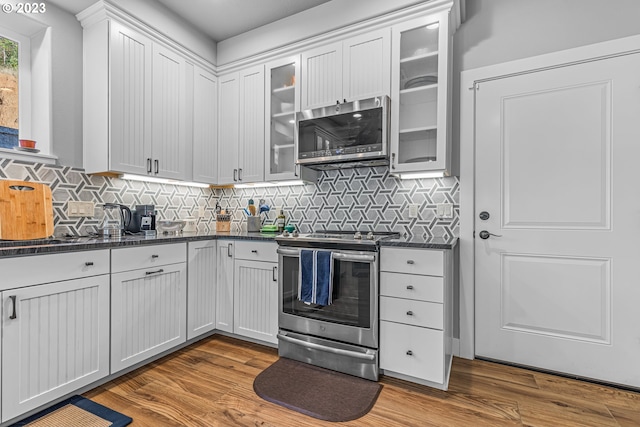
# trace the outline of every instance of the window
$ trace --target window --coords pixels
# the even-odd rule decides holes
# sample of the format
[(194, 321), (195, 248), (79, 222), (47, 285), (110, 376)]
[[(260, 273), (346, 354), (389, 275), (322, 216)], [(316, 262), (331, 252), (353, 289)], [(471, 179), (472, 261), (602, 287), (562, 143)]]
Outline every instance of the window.
[[(15, 114), (11, 124), (9, 108), (5, 108), (7, 103), (0, 105), (0, 129), (15, 133), (17, 128), (17, 135), (10, 135), (7, 140), (12, 142), (0, 142), (0, 157), (11, 157), (9, 153), (14, 151), (11, 147), (17, 145), (18, 139), (27, 139), (36, 140), (40, 154), (50, 155), (52, 102), (51, 79), (51, 27), (29, 16), (18, 14), (8, 14), (0, 13), (0, 70), (4, 64), (4, 54), (7, 53), (7, 61), (11, 61), (9, 51), (17, 45), (17, 58), (12, 60), (17, 62), (17, 126)], [(2, 75), (0, 72), (0, 92), (8, 92), (2, 89)], [(9, 102), (5, 96), (1, 102)]]
[(0, 147), (5, 148), (12, 148), (18, 145), (19, 113), (19, 89), (18, 85), (19, 77), (19, 43), (12, 39), (0, 36)]

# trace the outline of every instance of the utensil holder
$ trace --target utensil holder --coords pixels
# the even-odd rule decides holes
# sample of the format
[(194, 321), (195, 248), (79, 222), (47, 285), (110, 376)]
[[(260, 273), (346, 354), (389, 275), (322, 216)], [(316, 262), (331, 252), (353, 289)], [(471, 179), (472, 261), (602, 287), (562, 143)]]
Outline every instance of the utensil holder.
[(261, 228), (261, 218), (257, 216), (249, 216), (251, 217), (247, 217), (247, 232), (259, 232)]
[(231, 216), (230, 214), (219, 214), (217, 215), (216, 216), (216, 231), (225, 232), (230, 232)]

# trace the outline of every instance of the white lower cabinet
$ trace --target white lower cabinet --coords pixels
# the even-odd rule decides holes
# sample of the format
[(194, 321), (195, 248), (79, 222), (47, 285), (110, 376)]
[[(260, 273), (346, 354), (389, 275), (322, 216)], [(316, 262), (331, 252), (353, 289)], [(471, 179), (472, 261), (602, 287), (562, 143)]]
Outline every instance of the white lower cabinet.
[[(186, 243), (158, 245), (131, 248), (116, 249), (112, 251), (111, 320), (111, 370), (112, 374), (161, 353), (186, 341), (186, 307), (187, 303), (186, 258)], [(118, 271), (123, 267), (117, 263), (118, 259), (132, 260), (138, 257), (141, 264), (147, 264), (146, 268), (123, 271)], [(169, 264), (163, 264), (163, 258), (173, 261), (179, 260), (180, 262)]]
[(392, 248), (382, 247), (381, 252), (380, 295), (380, 367), (384, 375), (392, 376), (445, 390), (448, 386), (452, 357), (452, 295), (453, 255), (451, 250), (440, 250), (409, 248)]
[(31, 265), (50, 265), (53, 276), (58, 280), (64, 271), (68, 277), (80, 277), (51, 283), (4, 290), (1, 295), (2, 301), (2, 422), (10, 420), (109, 375), (109, 278), (108, 271), (109, 250), (67, 254), (43, 255), (1, 260), (0, 269), (10, 277), (18, 268), (24, 278), (31, 276), (18, 265), (27, 261)]
[(216, 322), (216, 329), (271, 343), (277, 344), (277, 312), (278, 308), (277, 293), (277, 244), (273, 242), (262, 242), (250, 240), (219, 240), (218, 244)]
[(187, 340), (192, 339), (215, 329), (216, 323), (216, 281), (217, 243), (214, 239), (208, 241), (188, 242), (188, 272), (187, 295)]
[(277, 282), (277, 263), (270, 262), (236, 259), (234, 269), (234, 333), (248, 337), (272, 343), (277, 344), (278, 317)]
[(230, 333), (234, 333), (233, 326), (233, 290), (234, 282), (233, 278), (234, 270), (234, 251), (235, 241), (219, 240), (217, 243), (217, 269), (216, 308), (216, 329)]

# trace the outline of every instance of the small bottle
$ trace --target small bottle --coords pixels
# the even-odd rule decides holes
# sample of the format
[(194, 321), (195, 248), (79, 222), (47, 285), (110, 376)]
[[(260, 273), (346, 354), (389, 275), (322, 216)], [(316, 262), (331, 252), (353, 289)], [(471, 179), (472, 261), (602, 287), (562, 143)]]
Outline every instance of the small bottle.
[(276, 223), (278, 228), (279, 233), (284, 231), (285, 221), (285, 216), (283, 210), (280, 210), (280, 212), (278, 216), (277, 215), (277, 219)]

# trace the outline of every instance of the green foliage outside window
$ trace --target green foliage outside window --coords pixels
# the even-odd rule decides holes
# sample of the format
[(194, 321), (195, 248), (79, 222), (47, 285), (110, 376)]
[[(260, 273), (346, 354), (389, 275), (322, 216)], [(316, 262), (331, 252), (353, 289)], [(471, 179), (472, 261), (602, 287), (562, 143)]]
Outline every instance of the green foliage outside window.
[(18, 52), (19, 48), (18, 43), (12, 40), (0, 36), (0, 67), (7, 68), (12, 70), (16, 72), (18, 71)]

